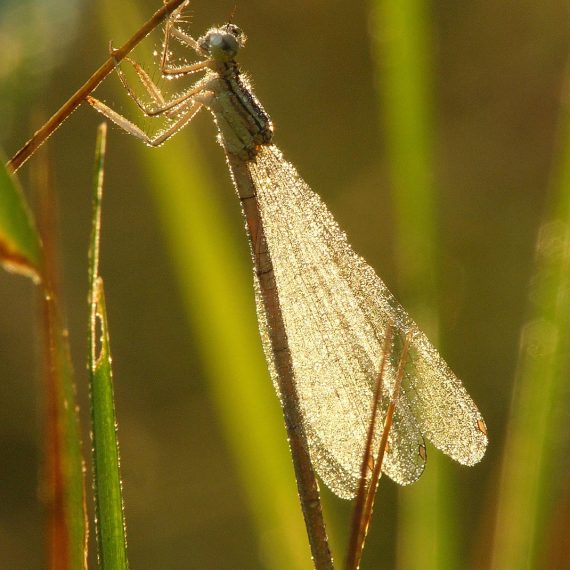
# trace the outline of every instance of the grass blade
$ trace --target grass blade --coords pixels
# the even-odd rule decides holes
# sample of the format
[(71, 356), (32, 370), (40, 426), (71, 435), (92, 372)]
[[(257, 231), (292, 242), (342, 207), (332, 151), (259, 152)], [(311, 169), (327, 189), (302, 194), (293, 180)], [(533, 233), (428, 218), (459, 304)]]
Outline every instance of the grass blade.
[[(155, 200), (170, 254), (175, 261), (176, 274), (189, 321), (200, 339), (214, 401), (241, 476), (261, 536), (271, 525), (272, 533), (279, 537), (271, 546), (272, 568), (307, 568), (309, 553), (301, 514), (298, 508), (295, 482), (289, 453), (284, 435), (282, 420), (260, 347), (254, 310), (251, 301), (254, 290), (241, 285), (249, 280), (235, 260), (238, 256), (223, 223), (223, 215), (211, 201), (205, 174), (195, 165), (189, 166), (187, 157), (198, 154), (197, 146), (181, 144), (179, 160), (174, 156), (167, 160), (152, 156), (146, 159), (148, 173), (154, 180)], [(231, 183), (228, 176), (228, 190)]]
[[(560, 121), (559, 159), (553, 178), (551, 203), (538, 237), (534, 277), (532, 281), (530, 317), (522, 332), (518, 368), (503, 460), (501, 488), (499, 495), (491, 569), (546, 567), (545, 554), (546, 546), (551, 538), (548, 534), (549, 521), (554, 509), (564, 492), (567, 451), (564, 447), (567, 421), (563, 408), (567, 406), (567, 386), (570, 367), (568, 348), (570, 344), (570, 204), (570, 111), (569, 98), (570, 74), (567, 73), (566, 91)], [(559, 544), (560, 551), (568, 549)]]
[(48, 400), (48, 411), (46, 435), (46, 471), (49, 536), (49, 567), (55, 570), (86, 568), (87, 544), (87, 525), (85, 499), (84, 466), (75, 395), (74, 378), (70, 357), (67, 333), (61, 323), (57, 303), (53, 296), (46, 293), (44, 304), (44, 318), (46, 337), (46, 360)]
[(41, 300), (44, 349), (44, 369), (46, 398), (44, 478), (48, 533), (48, 567), (55, 570), (74, 570), (87, 567), (87, 548), (88, 526), (85, 493), (84, 463), (73, 368), (71, 362), (68, 333), (64, 321), (57, 285), (55, 199), (50, 189), (47, 158), (44, 152), (32, 171), (38, 187), (40, 216), (38, 220), (43, 246), (43, 259), (41, 279)]
[(16, 178), (10, 175), (2, 159), (0, 169), (0, 261), (5, 268), (31, 276), (35, 280), (39, 279), (41, 260), (41, 242), (30, 210)]
[(46, 463), (49, 494), (48, 506), (49, 512), (49, 530), (50, 569), (69, 569), (86, 568), (87, 544), (87, 525), (85, 501), (84, 466), (75, 396), (74, 377), (71, 364), (67, 334), (62, 326), (55, 300), (46, 295), (44, 311), (46, 321), (49, 381), (48, 427), (46, 431), (47, 443), (46, 450), (47, 458)]
[[(379, 68), (377, 76), (381, 78), (379, 89), (381, 96), (381, 114), (388, 154), (396, 223), (396, 257), (400, 278), (402, 299), (416, 320), (432, 341), (437, 343), (438, 321), (436, 294), (437, 267), (438, 263), (433, 154), (433, 118), (431, 60), (431, 36), (429, 6), (422, 0), (405, 0), (401, 2), (375, 0), (372, 4), (373, 20), (376, 33), (374, 50)], [(410, 489), (402, 489), (399, 495), (400, 514), (398, 555), (399, 567), (433, 569), (457, 567), (450, 515), (445, 465), (436, 454), (432, 454), (425, 473), (419, 483)], [(427, 550), (425, 544), (435, 545)]]
[(90, 312), (88, 336), (89, 353), (88, 358), (90, 381), (91, 413), (93, 446), (93, 486), (95, 498), (97, 549), (100, 568), (105, 569), (121, 570), (128, 568), (126, 545), (126, 529), (123, 506), (120, 470), (119, 446), (117, 435), (108, 326), (107, 322), (103, 282), (98, 272), (99, 258), (99, 248), (106, 134), (106, 125), (104, 122), (98, 130), (93, 191), (93, 207), (92, 230), (89, 254), (89, 302)]

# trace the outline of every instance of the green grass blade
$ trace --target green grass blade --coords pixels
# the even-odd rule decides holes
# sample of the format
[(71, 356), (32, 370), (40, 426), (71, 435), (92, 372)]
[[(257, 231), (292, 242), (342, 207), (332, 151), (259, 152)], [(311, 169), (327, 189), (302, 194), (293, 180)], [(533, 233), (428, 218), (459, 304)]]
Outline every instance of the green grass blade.
[(39, 222), (43, 244), (41, 286), (42, 329), (44, 342), (44, 368), (46, 399), (45, 451), (44, 472), (46, 495), (48, 539), (48, 568), (66, 570), (74, 570), (87, 567), (87, 545), (88, 527), (86, 507), (84, 466), (79, 416), (76, 400), (74, 373), (71, 361), (68, 332), (62, 313), (61, 299), (56, 287), (56, 239), (57, 229), (55, 225), (54, 200), (45, 174), (47, 170), (47, 160), (43, 154), (44, 168), (37, 164), (33, 166), (40, 169), (36, 177), (40, 199)]
[[(560, 154), (553, 178), (551, 203), (537, 240), (535, 272), (531, 285), (530, 319), (522, 331), (517, 375), (504, 454), (491, 567), (498, 570), (503, 568), (518, 569), (548, 567), (545, 555), (552, 537), (549, 533), (550, 520), (558, 501), (562, 499), (562, 488), (566, 475), (567, 439), (567, 387), (570, 370), (569, 356), (570, 336), (570, 200), (570, 109), (569, 98), (570, 74), (568, 74), (563, 108), (560, 120)], [(566, 545), (558, 545), (559, 551), (566, 550)]]
[[(176, 277), (187, 314), (189, 325), (198, 339), (214, 402), (241, 477), (258, 531), (258, 538), (269, 567), (276, 569), (307, 568), (310, 563), (310, 553), (297, 496), (296, 485), (284, 431), (283, 420), (262, 354), (253, 301), (253, 276), (251, 267), (244, 267), (237, 261), (240, 257), (239, 248), (231, 237), (213, 185), (200, 165), (200, 148), (193, 141), (191, 124), (175, 141), (169, 142), (166, 149), (154, 150), (140, 145), (141, 165), (151, 185), (169, 256), (173, 261)], [(106, 10), (105, 35), (106, 39), (122, 37), (140, 21), (136, 15), (130, 15), (123, 4), (121, 20), (115, 17), (115, 3), (109, 1)], [(228, 192), (233, 192), (229, 174), (226, 169), (218, 173)], [(272, 537), (270, 545), (266, 544), (268, 534)], [(243, 248), (247, 242), (243, 235)]]
[(62, 325), (54, 292), (45, 295), (44, 308), (46, 340), (46, 367), (48, 375), (48, 415), (46, 435), (46, 463), (47, 485), (49, 496), (49, 532), (50, 568), (73, 569), (86, 568), (87, 546), (87, 522), (85, 494), (84, 466), (74, 383), (74, 375), (71, 363), (67, 332)]
[(98, 273), (100, 232), (106, 134), (106, 123), (99, 127), (97, 139), (95, 171), (93, 189), (93, 207), (92, 230), (89, 254), (89, 302), (90, 312), (88, 336), (91, 409), (91, 427), (93, 442), (93, 486), (95, 498), (97, 550), (100, 569), (119, 570), (128, 568), (126, 544), (126, 529), (123, 506), (120, 470), (119, 446), (117, 435), (109, 338), (103, 282)]
[[(400, 292), (404, 304), (432, 340), (437, 344), (438, 324), (436, 285), (438, 263), (433, 151), (434, 147), (431, 54), (431, 36), (429, 6), (421, 0), (406, 0), (399, 2), (377, 0), (372, 3), (375, 59), (378, 65), (380, 112), (389, 159), (396, 228), (396, 256), (401, 283)], [(432, 453), (422, 480), (411, 488), (401, 490), (399, 496), (400, 510), (398, 536), (398, 560), (401, 568), (457, 568), (449, 516), (450, 511), (447, 466), (436, 453)], [(425, 544), (434, 545), (429, 549), (424, 548)]]
[(0, 261), (6, 268), (29, 275), (37, 281), (41, 268), (41, 242), (32, 217), (31, 211), (28, 207), (25, 198), (16, 178), (10, 175), (5, 167), (4, 160), (0, 157), (1, 164), (0, 169)]
[[(309, 551), (297, 498), (291, 460), (286, 443), (282, 418), (277, 412), (277, 402), (260, 349), (254, 310), (250, 299), (254, 290), (242, 285), (251, 283), (235, 260), (238, 256), (223, 223), (223, 216), (210, 200), (206, 178), (196, 165), (191, 169), (183, 156), (198, 156), (198, 149), (189, 143), (178, 146), (181, 150), (179, 160), (174, 157), (166, 161), (154, 156), (146, 158), (147, 169), (154, 180), (155, 198), (170, 254), (175, 261), (176, 273), (188, 316), (199, 336), (215, 402), (242, 477), (261, 536), (269, 523), (278, 539), (272, 546), (273, 568), (305, 568), (308, 562)], [(228, 184), (228, 191), (232, 191), (229, 176), (224, 173)]]

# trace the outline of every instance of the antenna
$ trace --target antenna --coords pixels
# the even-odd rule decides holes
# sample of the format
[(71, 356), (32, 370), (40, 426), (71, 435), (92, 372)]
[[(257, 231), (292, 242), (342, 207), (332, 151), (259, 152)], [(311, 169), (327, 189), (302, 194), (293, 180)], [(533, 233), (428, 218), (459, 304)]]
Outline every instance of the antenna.
[(232, 24), (234, 20), (237, 10), (237, 0), (236, 1), (234, 4), (234, 6), (230, 14), (228, 21), (228, 23)]

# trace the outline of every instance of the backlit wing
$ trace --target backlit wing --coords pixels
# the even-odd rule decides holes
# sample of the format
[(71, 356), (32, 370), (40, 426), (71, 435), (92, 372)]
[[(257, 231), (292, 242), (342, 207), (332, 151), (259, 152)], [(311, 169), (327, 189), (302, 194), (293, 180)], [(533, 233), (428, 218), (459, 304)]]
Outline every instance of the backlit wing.
[[(389, 326), (393, 332), (393, 345), (384, 378), (384, 390), (380, 415), (385, 412), (393, 386), (404, 337), (410, 333), (411, 339), (400, 399), (397, 406), (383, 470), (392, 479), (402, 485), (414, 482), (422, 473), (425, 462), (424, 436), (438, 448), (460, 463), (471, 465), (482, 459), (487, 443), (483, 419), (461, 383), (370, 267), (352, 250), (344, 234), (321, 200), (300, 177), (275, 146), (264, 146), (249, 166), (257, 191), (260, 211), (277, 284), (311, 458), (320, 477), (338, 496), (350, 498), (356, 493), (369, 423), (374, 389), (380, 366), (384, 337)], [(263, 344), (274, 383), (277, 387), (266, 318), (256, 278), (257, 307)]]

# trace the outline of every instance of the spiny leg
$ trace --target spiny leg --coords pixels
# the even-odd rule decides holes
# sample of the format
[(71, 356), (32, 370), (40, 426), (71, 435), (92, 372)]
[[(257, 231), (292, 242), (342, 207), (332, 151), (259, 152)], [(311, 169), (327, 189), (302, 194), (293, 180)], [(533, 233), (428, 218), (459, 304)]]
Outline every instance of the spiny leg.
[(168, 32), (182, 43), (193, 49), (199, 55), (203, 55), (203, 52), (196, 40), (172, 24), (170, 32)]
[(178, 120), (158, 135), (154, 137), (149, 137), (141, 128), (100, 101), (90, 96), (85, 99), (91, 105), (99, 112), (125, 131), (150, 146), (159, 146), (178, 132), (195, 116), (202, 106), (202, 103), (194, 101), (191, 104)]
[[(154, 116), (165, 113), (170, 117), (174, 116), (178, 113), (167, 113), (171, 110), (175, 109), (198, 92), (203, 88), (198, 84), (177, 98), (167, 102), (162, 94), (161, 90), (139, 64), (130, 58), (125, 58), (133, 67), (145, 89), (155, 103), (157, 107), (151, 108), (141, 100), (130, 86), (119, 64), (114, 58), (115, 50), (110, 44), (110, 54), (114, 61), (116, 71), (124, 87), (143, 113), (148, 116)], [(175, 11), (166, 24), (161, 61), (161, 72), (163, 76), (178, 76), (202, 71), (208, 68), (211, 62), (209, 59), (186, 66), (169, 66), (168, 59), (171, 29), (174, 36), (194, 49), (200, 54), (203, 55), (196, 41), (176, 28), (173, 23), (180, 17), (180, 12), (188, 4), (184, 3), (179, 10)]]
[[(132, 65), (139, 79), (149, 95), (156, 105), (155, 109), (164, 107), (167, 103), (159, 87), (154, 82), (139, 63), (126, 56), (124, 60)], [(116, 70), (123, 86), (134, 101), (144, 114), (148, 115), (148, 108), (134, 92), (128, 83), (121, 69), (116, 65)], [(177, 111), (166, 111), (165, 115), (172, 119), (177, 115)]]
[(176, 27), (175, 23), (181, 19), (181, 13), (188, 4), (188, 2), (184, 2), (178, 9), (174, 11), (166, 22), (161, 61), (161, 73), (166, 76), (179, 76), (192, 73), (199, 71), (210, 64), (211, 60), (180, 66), (171, 66), (168, 59), (169, 55), (170, 39), (172, 35), (182, 43), (194, 50), (199, 56), (203, 57), (207, 55), (196, 40)]
[[(166, 101), (159, 87), (144, 69), (142, 65), (128, 57), (126, 57), (122, 60), (131, 64), (147, 92), (159, 108), (165, 109), (171, 103)], [(123, 85), (135, 101), (139, 102), (132, 89), (128, 83), (125, 76), (117, 62), (115, 62), (116, 71), (120, 78)], [(141, 105), (145, 107), (145, 109), (141, 109), (146, 114), (151, 115), (146, 109), (146, 107), (142, 102), (138, 105), (140, 109)], [(207, 62), (200, 62), (200, 69), (207, 67)], [(168, 117), (171, 114), (166, 113)]]
[[(179, 96), (167, 101), (159, 88), (140, 64), (129, 58), (125, 58), (133, 67), (139, 79), (156, 106), (152, 108), (143, 102), (130, 86), (123, 72), (115, 58), (115, 51), (110, 44), (110, 54), (114, 61), (116, 70), (122, 84), (130, 96), (145, 115), (152, 117), (164, 114), (170, 119), (177, 118), (175, 122), (155, 137), (150, 137), (138, 126), (100, 101), (90, 96), (86, 98), (89, 104), (125, 131), (151, 146), (159, 146), (173, 136), (189, 122), (206, 102), (209, 94), (204, 84), (199, 82)], [(211, 61), (207, 60), (179, 68), (168, 68), (168, 54), (170, 31), (174, 30), (173, 35), (200, 53), (200, 48), (195, 40), (174, 27), (174, 23), (180, 19), (182, 11), (189, 4), (188, 0), (173, 12), (166, 25), (161, 62), (161, 71), (163, 75), (170, 75), (173, 70), (179, 75), (191, 73), (206, 69)], [(201, 94), (203, 101), (192, 100), (193, 96)]]
[[(124, 60), (132, 65), (142, 84), (157, 106), (162, 106), (166, 105), (166, 101), (160, 89), (144, 69), (142, 65), (128, 57), (125, 57)], [(130, 87), (127, 83), (122, 72), (116, 64), (118, 74), (125, 88), (130, 92)]]
[[(135, 71), (141, 82), (150, 96), (156, 103), (155, 107), (148, 106), (144, 101), (142, 101), (129, 84), (123, 72), (117, 62), (115, 68), (122, 84), (130, 96), (142, 112), (147, 116), (154, 117), (164, 113), (171, 117), (178, 114), (178, 108), (195, 95), (204, 90), (204, 85), (199, 83), (195, 85), (181, 95), (170, 100), (166, 101), (159, 88), (138, 63), (128, 58), (125, 59), (133, 66)], [(176, 108), (176, 113), (170, 114), (167, 112)], [(202, 64), (202, 69), (206, 66)]]
[[(187, 100), (201, 91), (203, 87), (198, 83), (178, 97), (168, 102), (162, 94), (161, 90), (144, 70), (141, 65), (130, 58), (125, 58), (133, 67), (139, 79), (156, 106), (152, 107), (143, 102), (130, 86), (119, 64), (114, 57), (114, 48), (110, 45), (110, 54), (114, 61), (116, 71), (123, 86), (142, 112), (148, 116), (156, 116), (164, 113), (170, 118), (176, 117), (179, 113), (180, 108)], [(177, 67), (168, 66), (168, 60), (170, 37), (171, 32), (180, 41), (191, 47), (201, 55), (204, 55), (195, 40), (174, 27), (174, 23), (179, 20), (184, 9), (189, 5), (187, 0), (176, 10), (170, 16), (166, 23), (161, 60), (161, 72), (163, 76), (181, 75), (198, 72), (208, 68), (211, 61), (206, 60), (189, 65)]]

